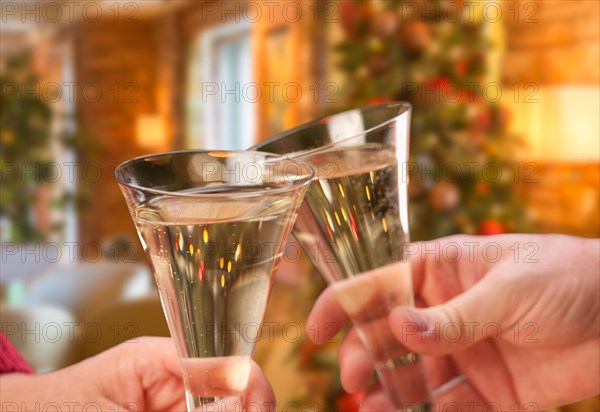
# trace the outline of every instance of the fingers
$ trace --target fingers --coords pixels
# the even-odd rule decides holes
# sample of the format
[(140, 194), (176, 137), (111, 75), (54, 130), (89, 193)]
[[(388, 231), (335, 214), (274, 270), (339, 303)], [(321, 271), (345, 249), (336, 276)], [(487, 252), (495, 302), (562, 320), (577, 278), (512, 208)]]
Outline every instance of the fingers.
[(159, 355), (163, 362), (163, 366), (172, 374), (177, 377), (181, 377), (182, 375), (178, 354), (173, 339), (165, 337), (145, 337), (142, 338), (145, 345), (151, 345), (154, 349), (154, 353)]
[(481, 247), (485, 241), (474, 236), (456, 235), (436, 239), (432, 241), (411, 243), (406, 246), (406, 256), (410, 258), (413, 288), (415, 295), (426, 295), (428, 300), (432, 298), (436, 300), (443, 298), (448, 299), (460, 293), (465, 289), (479, 281), (489, 269), (489, 265), (485, 264), (485, 259), (475, 258), (483, 252), (475, 246)]
[(248, 385), (243, 398), (244, 402), (244, 410), (251, 405), (256, 409), (266, 411), (274, 410), (272, 409), (275, 404), (275, 396), (272, 388), (266, 377), (258, 365), (253, 360), (252, 362)]
[(307, 319), (307, 329), (309, 338), (315, 343), (322, 344), (326, 342), (336, 335), (343, 326), (349, 320), (348, 316), (339, 303), (335, 294), (332, 288), (328, 286), (316, 301)]
[(367, 386), (374, 371), (374, 365), (371, 357), (360, 341), (355, 328), (352, 328), (345, 337), (338, 349), (338, 359), (340, 366), (340, 375), (342, 385), (347, 392), (354, 393), (361, 391)]
[(369, 390), (365, 395), (361, 403), (360, 408), (360, 412), (376, 412), (393, 411), (394, 409), (391, 403), (385, 394), (379, 382), (376, 382)]
[[(493, 279), (485, 278), (470, 289), (443, 304), (427, 308), (396, 307), (390, 314), (389, 321), (392, 332), (399, 341), (410, 349), (422, 354), (442, 355), (466, 348), (484, 339), (489, 333), (493, 333), (508, 321), (507, 315), (506, 294), (511, 291), (501, 285), (495, 285)], [(493, 332), (488, 331), (493, 326)]]

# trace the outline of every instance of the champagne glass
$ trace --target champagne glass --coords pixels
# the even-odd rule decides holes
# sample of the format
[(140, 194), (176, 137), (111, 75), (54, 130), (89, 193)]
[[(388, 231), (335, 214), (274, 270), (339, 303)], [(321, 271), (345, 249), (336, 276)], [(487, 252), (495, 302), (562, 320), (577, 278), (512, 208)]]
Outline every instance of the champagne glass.
[(258, 337), (273, 278), (304, 195), (313, 175), (312, 169), (304, 163), (268, 153), (235, 151), (182, 151), (151, 155), (127, 161), (116, 168), (115, 175), (126, 201), (143, 246), (150, 258), (165, 315), (181, 361), (188, 410), (217, 410), (235, 407), (247, 385), (251, 366), (251, 355)]
[(432, 409), (432, 397), (420, 356), (404, 348), (393, 336), (388, 326), (387, 315), (394, 306), (414, 304), (410, 266), (405, 257), (405, 246), (409, 241), (407, 189), (408, 185), (406, 169), (411, 106), (407, 103), (395, 102), (364, 107), (316, 120), (276, 136), (257, 145), (252, 149), (284, 154), (305, 161), (314, 167), (315, 177), (308, 190), (292, 232), (328, 283), (333, 287), (339, 302), (352, 320), (363, 343), (372, 355), (377, 373), (384, 390), (396, 410), (409, 411), (424, 411)]

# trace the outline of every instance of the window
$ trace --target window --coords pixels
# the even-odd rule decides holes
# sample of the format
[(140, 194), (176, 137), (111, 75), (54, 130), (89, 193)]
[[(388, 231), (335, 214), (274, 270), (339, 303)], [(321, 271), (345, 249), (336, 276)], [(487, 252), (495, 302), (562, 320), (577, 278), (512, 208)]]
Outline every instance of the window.
[(254, 144), (256, 135), (256, 107), (254, 102), (257, 88), (253, 78), (253, 62), (251, 46), (251, 25), (245, 22), (224, 25), (201, 32), (192, 44), (188, 68), (185, 112), (186, 147), (192, 148), (244, 149)]

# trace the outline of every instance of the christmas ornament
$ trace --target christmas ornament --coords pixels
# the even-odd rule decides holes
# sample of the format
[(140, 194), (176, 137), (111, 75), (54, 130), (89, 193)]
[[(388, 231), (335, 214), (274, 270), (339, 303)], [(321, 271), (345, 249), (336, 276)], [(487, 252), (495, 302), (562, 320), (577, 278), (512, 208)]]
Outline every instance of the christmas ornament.
[(376, 76), (386, 71), (391, 67), (391, 63), (386, 55), (378, 53), (376, 54), (371, 54), (368, 59), (367, 65), (369, 69), (370, 74)]
[(443, 212), (451, 210), (458, 206), (461, 198), (461, 194), (459, 188), (454, 183), (446, 182), (441, 182), (433, 184), (429, 194), (429, 203), (432, 208), (437, 211)]
[(468, 70), (468, 65), (467, 61), (463, 60), (458, 60), (454, 65), (454, 74), (457, 76), (461, 77), (466, 75)]
[(505, 230), (501, 223), (493, 219), (489, 219), (482, 222), (479, 226), (478, 230), (478, 234), (483, 235), (496, 235), (505, 233)]
[(379, 98), (375, 98), (371, 99), (367, 102), (367, 105), (372, 105), (390, 102), (390, 101), (395, 100), (391, 97), (383, 97)]
[(373, 26), (373, 30), (377, 35), (385, 38), (389, 38), (393, 36), (398, 30), (400, 21), (400, 17), (396, 11), (389, 9), (384, 9), (384, 10), (376, 14), (374, 19)]
[(452, 3), (456, 5), (461, 11), (464, 5), (464, 0), (452, 0)]
[(419, 20), (414, 20), (406, 23), (401, 26), (401, 30), (399, 32), (399, 38), (400, 42), (406, 51), (410, 54), (419, 54), (425, 50), (430, 44), (432, 40), (431, 32), (429, 26), (425, 23)]
[(437, 77), (430, 78), (424, 81), (421, 86), (421, 90), (419, 94), (420, 98), (418, 102), (422, 103), (423, 105), (428, 106), (438, 105), (445, 97), (448, 92), (449, 94), (449, 89), (451, 86), (449, 79), (445, 77), (441, 76), (435, 76)]
[(484, 195), (488, 194), (490, 190), (490, 186), (489, 183), (484, 180), (481, 180), (477, 182), (475, 189), (477, 194)]
[(372, 13), (372, 8), (368, 2), (350, 1), (349, 0), (340, 2), (340, 19), (342, 27), (347, 35), (352, 39), (356, 40), (363, 36), (367, 33)]

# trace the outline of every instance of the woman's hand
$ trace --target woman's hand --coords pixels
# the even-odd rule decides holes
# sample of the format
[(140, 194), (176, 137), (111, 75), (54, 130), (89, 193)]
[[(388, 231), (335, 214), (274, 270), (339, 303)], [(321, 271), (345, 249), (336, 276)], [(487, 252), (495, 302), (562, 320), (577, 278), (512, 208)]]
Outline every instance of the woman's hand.
[[(173, 342), (168, 338), (151, 338), (145, 337), (133, 342), (123, 343), (96, 356), (64, 369), (43, 375), (7, 374), (1, 376), (1, 411), (19, 410), (118, 411), (186, 411), (185, 397), (179, 360)], [(274, 405), (274, 395), (270, 385), (256, 364), (252, 363), (248, 386), (242, 398), (243, 405)]]

